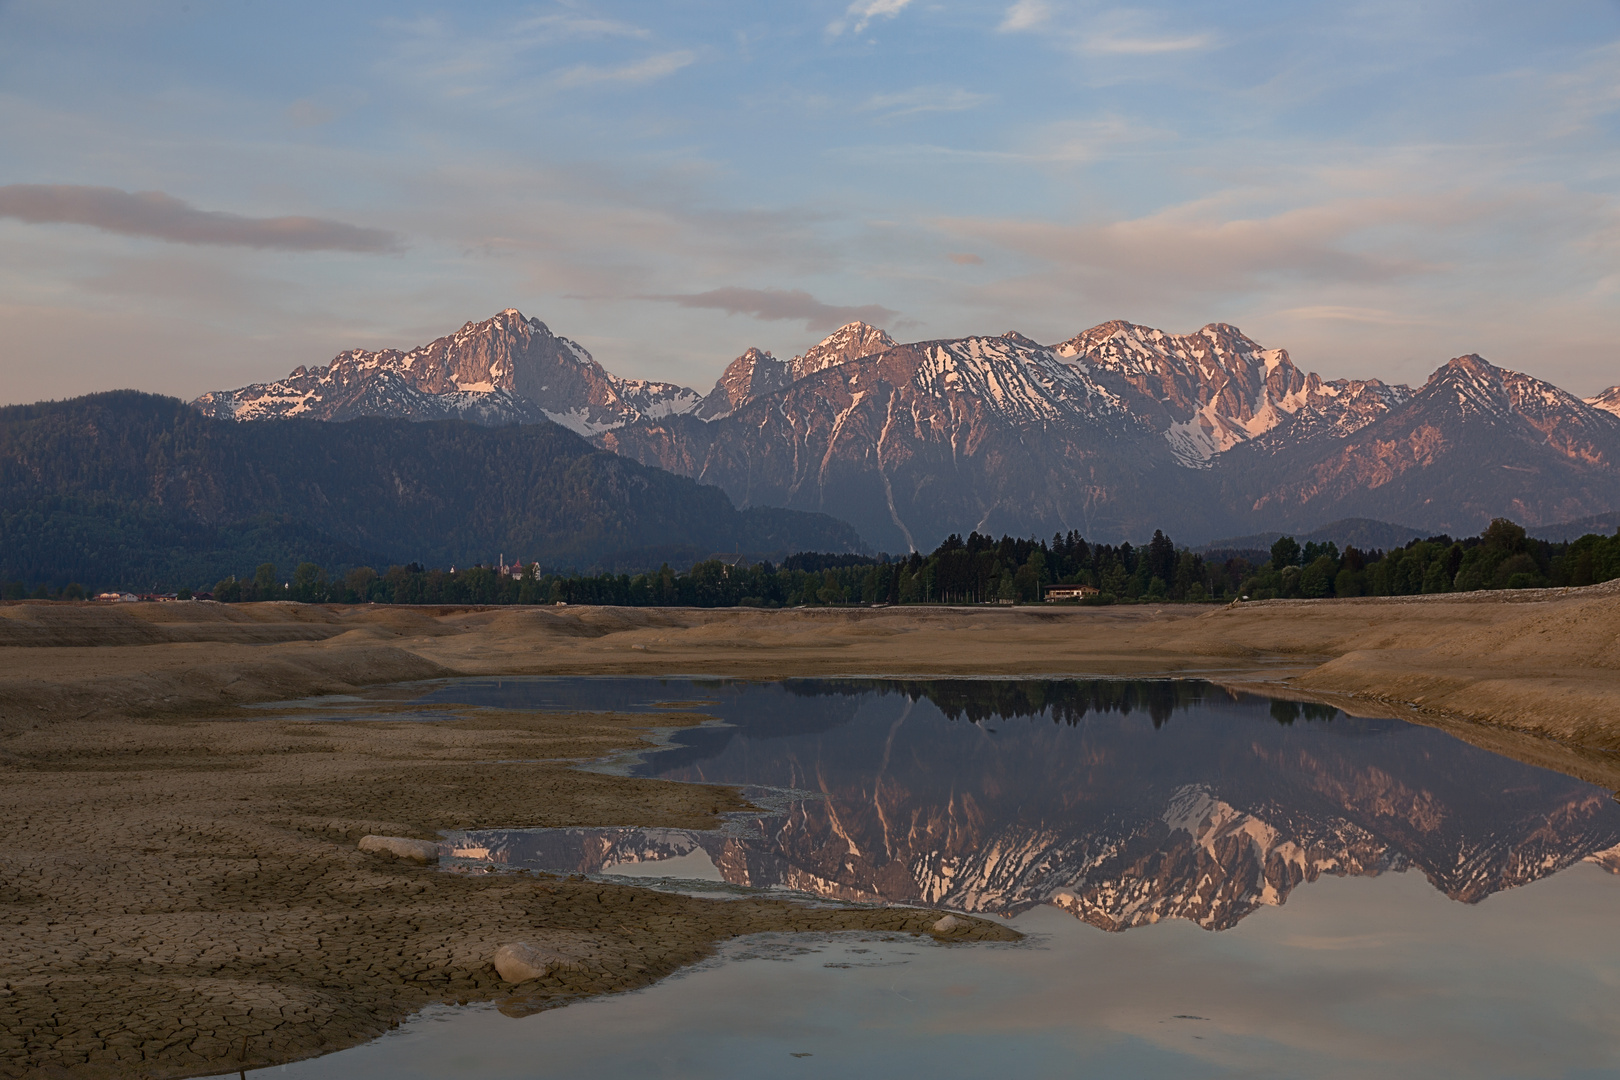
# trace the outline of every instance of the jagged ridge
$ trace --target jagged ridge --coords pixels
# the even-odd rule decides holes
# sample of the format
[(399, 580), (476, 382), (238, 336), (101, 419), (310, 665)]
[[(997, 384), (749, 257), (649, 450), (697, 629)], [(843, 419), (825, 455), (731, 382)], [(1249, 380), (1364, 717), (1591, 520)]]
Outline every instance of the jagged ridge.
[(324, 368), (298, 369), (283, 381), (202, 396), (196, 406), (211, 415), (247, 419), (294, 416), (339, 420), (361, 415), (466, 419), (487, 425), (555, 420), (622, 455), (724, 488), (739, 505), (768, 505), (826, 512), (852, 522), (876, 547), (928, 548), (948, 534), (973, 529), (1022, 533), (1075, 529), (1102, 539), (1140, 538), (1162, 526), (1191, 541), (1267, 528), (1305, 528), (1346, 516), (1397, 518), (1434, 531), (1473, 531), (1503, 513), (1531, 525), (1584, 517), (1620, 506), (1620, 387), (1587, 401), (1472, 355), (1445, 364), (1420, 391), (1374, 379), (1323, 379), (1221, 322), (1181, 336), (1121, 321), (1104, 323), (1048, 347), (1017, 333), (901, 344), (876, 327), (853, 322), (787, 362), (754, 347), (732, 362), (707, 395), (669, 383), (624, 379), (606, 372), (584, 348), (511, 309), (408, 353), (349, 351)]

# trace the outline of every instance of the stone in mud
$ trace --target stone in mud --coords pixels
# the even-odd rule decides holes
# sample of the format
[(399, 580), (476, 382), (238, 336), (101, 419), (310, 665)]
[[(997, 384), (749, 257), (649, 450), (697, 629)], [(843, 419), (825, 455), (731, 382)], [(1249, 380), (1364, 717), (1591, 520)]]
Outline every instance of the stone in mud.
[(502, 979), (510, 983), (519, 983), (543, 977), (551, 971), (574, 966), (572, 960), (558, 953), (542, 949), (527, 942), (513, 942), (500, 947), (495, 954), (493, 962), (495, 969)]
[(385, 853), (424, 864), (438, 860), (439, 854), (439, 844), (409, 838), (368, 835), (361, 839), (358, 846), (360, 851), (368, 853)]
[(935, 934), (943, 934), (950, 933), (960, 928), (965, 929), (969, 924), (951, 914), (947, 914), (940, 919), (933, 923), (931, 929)]

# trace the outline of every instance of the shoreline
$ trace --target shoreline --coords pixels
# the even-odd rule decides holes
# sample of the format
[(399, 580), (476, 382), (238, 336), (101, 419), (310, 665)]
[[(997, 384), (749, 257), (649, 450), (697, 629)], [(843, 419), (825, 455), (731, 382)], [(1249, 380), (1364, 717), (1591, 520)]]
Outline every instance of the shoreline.
[[(12, 827), (0, 853), (0, 1076), (187, 1077), (282, 1064), (370, 1041), (430, 1003), (494, 1002), (514, 1017), (591, 996), (637, 989), (707, 957), (721, 940), (764, 931), (930, 933), (943, 909), (821, 905), (766, 895), (714, 900), (571, 876), (529, 873), (456, 873), (358, 849), (359, 838), (371, 834), (433, 840), (461, 829), (629, 824), (707, 830), (750, 805), (732, 787), (640, 779), (575, 766), (654, 747), (643, 732), (674, 730), (709, 718), (687, 713), (533, 713), (462, 709), (428, 724), (386, 706), (346, 719), (293, 718), (61, 721), (9, 739), (0, 803)], [(517, 985), (504, 982), (490, 966), (497, 948), (521, 940), (568, 958), (564, 968)], [(1011, 940), (1019, 935), (993, 920), (960, 915), (960, 926), (937, 936), (948, 941)]]
[[(897, 908), (812, 908), (784, 899), (704, 900), (629, 886), (533, 875), (456, 875), (355, 850), (366, 833), (433, 839), (454, 828), (589, 824), (707, 828), (743, 805), (734, 789), (612, 776), (573, 765), (653, 747), (647, 734), (700, 721), (694, 714), (465, 712), (428, 724), (393, 717), (385, 700), (362, 720), (272, 716), (252, 706), (429, 679), (542, 675), (912, 678), (1200, 678), (1232, 691), (1331, 704), (1354, 715), (1393, 717), (1438, 728), (1492, 752), (1620, 790), (1620, 582), (1543, 596), (1472, 594), (1334, 601), (1263, 601), (1232, 607), (762, 609), (416, 608), (190, 604), (0, 605), (0, 803), (13, 827), (0, 849), (0, 1076), (190, 1076), (284, 1062), (367, 1041), (431, 1001), (501, 1000), (517, 1011), (645, 985), (706, 955), (719, 940), (764, 930), (926, 930), (927, 912)], [(575, 957), (575, 967), (515, 992), (488, 968), (497, 945), (527, 938)], [(1011, 935), (1005, 927), (976, 918), (963, 940)]]

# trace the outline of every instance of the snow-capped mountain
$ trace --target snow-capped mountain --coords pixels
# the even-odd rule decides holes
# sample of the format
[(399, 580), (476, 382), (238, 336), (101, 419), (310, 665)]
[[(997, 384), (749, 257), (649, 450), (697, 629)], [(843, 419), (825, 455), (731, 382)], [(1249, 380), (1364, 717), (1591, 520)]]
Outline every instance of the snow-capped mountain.
[(793, 380), (797, 380), (846, 362), (879, 353), (898, 344), (886, 332), (863, 322), (858, 321), (844, 325), (800, 356), (796, 356), (787, 363)]
[(929, 548), (950, 532), (1049, 533), (1073, 528), (1098, 539), (1139, 538), (1162, 526), (1187, 541), (1270, 528), (1299, 528), (1350, 515), (1402, 520), (1437, 531), (1471, 532), (1502, 514), (1535, 526), (1620, 508), (1620, 386), (1587, 401), (1470, 355), (1445, 364), (1420, 391), (1371, 379), (1324, 379), (1221, 322), (1183, 336), (1115, 320), (1046, 346), (1017, 333), (901, 344), (867, 323), (851, 323), (786, 362), (754, 347), (730, 363), (707, 396), (675, 384), (621, 378), (604, 370), (583, 347), (510, 309), (410, 352), (353, 350), (277, 382), (203, 395), (195, 405), (210, 415), (244, 420), (294, 416), (336, 421), (369, 415), (500, 424), (554, 420), (624, 456), (723, 487), (737, 503), (822, 511), (851, 522), (875, 548)]
[(728, 365), (713, 389), (693, 414), (704, 420), (717, 420), (729, 415), (746, 402), (783, 390), (796, 380), (845, 362), (878, 353), (897, 344), (885, 332), (861, 321), (843, 326), (804, 354), (785, 361), (778, 360), (769, 352), (752, 347)]
[(785, 388), (793, 381), (792, 368), (788, 362), (779, 361), (767, 351), (750, 348), (727, 367), (711, 392), (692, 414), (706, 421), (720, 419), (731, 414), (738, 407), (753, 399), (766, 396)]
[(1111, 386), (1136, 414), (1150, 418), (1181, 464), (1200, 469), (1218, 454), (1293, 422), (1338, 434), (1351, 433), (1404, 401), (1411, 391), (1374, 380), (1339, 380), (1327, 383), (1314, 373), (1301, 373), (1283, 349), (1265, 349), (1228, 324), (1211, 324), (1190, 335), (1174, 335), (1116, 320), (1090, 329), (1052, 348), (1059, 358), (1080, 368), (1102, 385)]
[(1472, 355), (1445, 364), (1420, 391), (1375, 380), (1325, 379), (1295, 367), (1285, 350), (1265, 348), (1223, 323), (1183, 336), (1112, 321), (1047, 348), (1017, 333), (900, 345), (819, 371), (753, 397), (734, 393), (708, 424), (684, 416), (630, 424), (595, 437), (605, 448), (723, 487), (737, 502), (819, 510), (850, 521), (875, 548), (925, 550), (953, 531), (1046, 535), (1071, 529), (1105, 539), (1139, 538), (1162, 526), (1189, 540), (1252, 530), (1256, 523), (1293, 530), (1348, 516), (1408, 521), (1436, 532), (1472, 533), (1503, 514), (1532, 525), (1570, 520), (1620, 507), (1620, 416), (1521, 373), (1506, 371)]
[(460, 418), (483, 424), (531, 423), (549, 419), (582, 434), (591, 434), (637, 420), (693, 411), (703, 400), (694, 391), (674, 384), (621, 378), (605, 371), (579, 343), (553, 335), (545, 324), (509, 308), (482, 322), (468, 322), (457, 332), (406, 352), (351, 350), (339, 354), (330, 364), (310, 370), (300, 366), (281, 381), (202, 395), (194, 404), (206, 414), (221, 418), (248, 420), (294, 417), (334, 421), (369, 415), (419, 419)]
[(1584, 399), (1585, 403), (1594, 407), (1620, 416), (1620, 385), (1612, 386), (1593, 397)]
[(1555, 386), (1468, 355), (1450, 360), (1402, 405), (1313, 453), (1234, 451), (1223, 464), (1234, 496), (1261, 518), (1288, 527), (1317, 519), (1317, 515), (1403, 517), (1443, 531), (1465, 534), (1498, 515), (1533, 524), (1571, 521), (1620, 506), (1620, 416), (1594, 407)]

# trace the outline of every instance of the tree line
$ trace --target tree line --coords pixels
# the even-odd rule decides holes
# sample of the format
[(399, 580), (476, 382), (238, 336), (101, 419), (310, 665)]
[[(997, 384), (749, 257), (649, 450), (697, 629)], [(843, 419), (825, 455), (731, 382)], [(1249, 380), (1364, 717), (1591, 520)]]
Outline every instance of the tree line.
[[(712, 558), (679, 573), (666, 564), (655, 572), (585, 574), (549, 571), (533, 563), (514, 575), (486, 566), (444, 570), (413, 563), (379, 571), (363, 566), (338, 575), (305, 561), (285, 577), (269, 562), (243, 578), (229, 577), (212, 586), (211, 598), (225, 602), (288, 600), (304, 602), (410, 604), (594, 604), (623, 606), (774, 607), (868, 604), (968, 604), (1037, 602), (1052, 585), (1090, 585), (1099, 591), (1081, 603), (1172, 602), (1227, 602), (1237, 599), (1354, 597), (1585, 585), (1620, 578), (1620, 536), (1587, 535), (1567, 544), (1536, 540), (1510, 520), (1497, 519), (1477, 537), (1432, 536), (1385, 552), (1279, 538), (1268, 554), (1208, 556), (1178, 547), (1161, 530), (1145, 545), (1090, 543), (1074, 531), (1045, 540), (953, 535), (931, 553), (898, 558), (804, 553), (774, 562), (734, 565)], [(73, 584), (58, 592), (11, 582), (0, 588), (5, 598), (82, 598), (85, 590)]]

